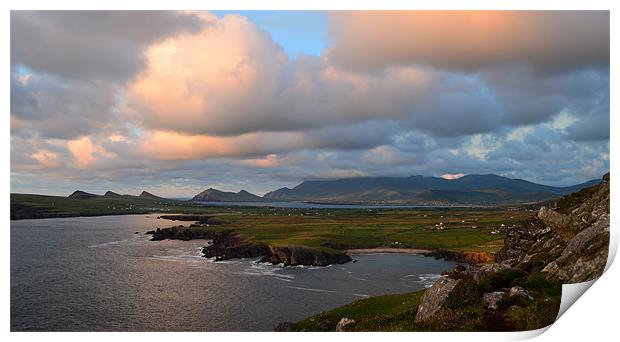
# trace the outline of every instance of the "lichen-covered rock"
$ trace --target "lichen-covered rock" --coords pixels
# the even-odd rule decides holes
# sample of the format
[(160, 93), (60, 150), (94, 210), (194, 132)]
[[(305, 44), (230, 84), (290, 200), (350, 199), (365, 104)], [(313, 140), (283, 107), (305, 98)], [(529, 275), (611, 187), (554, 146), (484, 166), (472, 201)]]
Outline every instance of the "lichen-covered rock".
[(543, 270), (556, 276), (565, 283), (575, 283), (584, 282), (595, 278), (599, 276), (603, 273), (607, 260), (608, 255), (609, 233), (610, 224), (609, 219), (609, 215), (603, 215), (591, 226), (578, 233), (568, 244), (561, 253), (560, 257), (546, 266)]
[(540, 209), (537, 216), (544, 224), (550, 228), (559, 235), (565, 240), (568, 240), (573, 237), (576, 233), (576, 229), (573, 224), (570, 216), (562, 214), (543, 206)]
[(513, 286), (508, 292), (508, 296), (511, 297), (519, 297), (526, 298), (529, 300), (533, 300), (533, 298), (529, 293), (529, 292), (522, 287), (518, 286)]
[(497, 310), (499, 306), (499, 302), (504, 298), (505, 292), (501, 291), (494, 291), (496, 292), (485, 293), (482, 298), (482, 303), (485, 308), (488, 308), (493, 310)]
[(563, 197), (554, 202), (542, 207), (539, 211), (537, 217), (511, 228), (507, 233), (504, 246), (496, 255), (495, 262), (508, 262), (512, 267), (531, 272), (543, 271), (553, 274), (565, 283), (576, 283), (590, 280), (602, 275), (607, 259), (609, 242), (609, 174), (606, 174), (600, 184)]
[(462, 281), (460, 280), (454, 279), (447, 277), (440, 277), (433, 285), (433, 286), (426, 290), (421, 299), (416, 316), (415, 321), (417, 323), (422, 323), (430, 321), (445, 305), (448, 298), (453, 289)]
[(510, 264), (506, 263), (494, 263), (492, 264), (485, 264), (478, 268), (477, 272), (473, 275), (473, 277), (474, 281), (478, 283), (483, 279), (490, 274), (495, 273), (496, 273), (503, 270), (511, 268)]
[(350, 325), (355, 323), (355, 320), (344, 317), (343, 317), (336, 326), (336, 332), (343, 332), (347, 331), (347, 326), (351, 326)]

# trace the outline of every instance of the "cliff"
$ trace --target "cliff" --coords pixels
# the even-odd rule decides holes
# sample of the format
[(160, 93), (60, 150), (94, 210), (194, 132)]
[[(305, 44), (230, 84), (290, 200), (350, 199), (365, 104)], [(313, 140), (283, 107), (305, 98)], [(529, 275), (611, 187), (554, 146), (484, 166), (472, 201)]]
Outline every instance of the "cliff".
[(585, 282), (600, 276), (604, 270), (607, 260), (609, 241), (609, 173), (597, 185), (563, 197), (541, 208), (535, 217), (509, 230), (503, 248), (495, 255), (495, 263), (490, 264), (458, 268), (441, 278), (422, 295), (415, 320), (421, 329), (444, 330), (514, 330), (537, 329), (553, 323), (558, 311), (561, 294), (561, 284)]

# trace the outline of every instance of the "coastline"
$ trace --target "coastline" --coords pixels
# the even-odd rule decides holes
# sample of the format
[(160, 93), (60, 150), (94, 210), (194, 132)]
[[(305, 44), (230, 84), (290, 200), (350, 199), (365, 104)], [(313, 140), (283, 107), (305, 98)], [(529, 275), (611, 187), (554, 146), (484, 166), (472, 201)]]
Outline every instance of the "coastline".
[(381, 247), (379, 248), (353, 249), (346, 250), (345, 253), (353, 255), (368, 254), (404, 254), (421, 255), (425, 255), (433, 251), (429, 249), (411, 248), (391, 248)]
[(353, 249), (345, 250), (346, 255), (377, 254), (400, 254), (419, 255), (458, 262), (472, 264), (481, 264), (493, 262), (495, 258), (494, 253), (467, 251), (453, 251), (441, 249), (406, 248), (399, 248), (377, 247), (379, 248)]

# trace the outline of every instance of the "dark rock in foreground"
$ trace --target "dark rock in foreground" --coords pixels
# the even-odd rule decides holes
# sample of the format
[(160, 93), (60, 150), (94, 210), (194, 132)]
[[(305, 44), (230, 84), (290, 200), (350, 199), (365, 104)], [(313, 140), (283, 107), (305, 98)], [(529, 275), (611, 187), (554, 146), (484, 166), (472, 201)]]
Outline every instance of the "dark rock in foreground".
[(202, 249), (205, 258), (213, 258), (218, 261), (241, 258), (261, 258), (260, 262), (275, 264), (282, 264), (286, 266), (326, 266), (332, 264), (342, 264), (353, 260), (347, 254), (340, 252), (332, 252), (300, 246), (291, 246), (275, 247), (267, 244), (248, 241), (245, 237), (230, 230), (226, 231), (218, 231), (202, 226), (197, 230), (195, 225), (188, 227), (180, 225), (174, 227), (152, 230), (145, 233), (152, 235), (151, 241), (158, 241), (168, 239), (184, 240), (201, 239), (211, 240), (210, 244)]
[(206, 229), (196, 230), (189, 227), (181, 226), (174, 226), (174, 227), (152, 230), (145, 233), (152, 235), (151, 241), (159, 241), (167, 239), (184, 240), (186, 241), (194, 239), (212, 239), (218, 236), (218, 233)]
[(335, 252), (328, 252), (301, 246), (297, 246), (293, 247), (270, 247), (270, 254), (265, 256), (260, 262), (268, 262), (274, 264), (279, 264), (281, 263), (287, 266), (305, 265), (312, 266), (326, 266), (332, 264), (341, 264), (346, 263), (352, 260), (351, 257), (343, 253)]
[(328, 252), (306, 247), (299, 246), (285, 247), (274, 247), (264, 243), (255, 243), (247, 241), (242, 235), (231, 232), (216, 236), (211, 245), (207, 246), (203, 249), (204, 256), (208, 258), (214, 257), (216, 261), (238, 258), (245, 258), (262, 257), (261, 262), (267, 262), (273, 264), (283, 264), (286, 266), (295, 266), (299, 265), (314, 266), (326, 266), (332, 264), (340, 264), (348, 262), (352, 260), (349, 256), (343, 253), (335, 252)]

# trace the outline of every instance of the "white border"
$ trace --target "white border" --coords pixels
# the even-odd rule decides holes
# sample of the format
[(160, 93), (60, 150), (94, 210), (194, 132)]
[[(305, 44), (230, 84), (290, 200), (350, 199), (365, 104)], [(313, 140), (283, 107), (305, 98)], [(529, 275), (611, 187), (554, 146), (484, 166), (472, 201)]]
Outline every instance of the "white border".
[[(10, 286), (9, 281), (10, 242), (8, 238), (10, 210), (9, 198), (10, 188), (10, 162), (9, 87), (10, 73), (9, 69), (10, 9), (237, 9), (326, 10), (364, 9), (465, 9), (606, 10), (611, 10), (611, 61), (618, 60), (618, 28), (617, 2), (592, 0), (588, 1), (575, 1), (565, 0), (561, 2), (533, 0), (507, 1), (467, 1), (463, 0), (407, 1), (393, 0), (293, 1), (273, 0), (253, 1), (249, 0), (211, 1), (190, 0), (174, 1), (168, 0), (134, 1), (118, 0), (96, 1), (60, 0), (51, 1), (35, 0), (10, 0), (5, 2), (6, 9), (3, 13), (3, 30), (2, 41), (5, 53), (1, 56), (4, 60), (3, 106), (5, 114), (2, 124), (4, 135), (2, 159), (4, 164), (1, 176), (3, 180), (2, 214), (5, 219), (2, 258), (4, 265), (1, 286), (3, 302), (1, 313), (2, 332), (11, 340), (22, 341), (37, 340), (80, 341), (87, 339), (94, 341), (107, 341), (111, 338), (125, 340), (140, 338), (152, 341), (168, 341), (172, 339), (220, 339), (229, 340), (244, 339), (261, 340), (288, 339), (293, 338), (297, 341), (314, 341), (318, 338), (331, 340), (342, 339), (343, 335), (331, 333), (316, 334), (306, 333), (292, 335), (275, 333), (188, 333), (9, 333)], [(380, 333), (350, 334), (345, 337), (363, 341), (375, 341), (379, 338), (395, 340), (411, 341), (412, 338), (436, 341), (491, 341), (521, 339), (535, 336), (545, 331), (538, 339), (545, 341), (574, 341), (589, 339), (597, 336), (611, 340), (616, 333), (619, 304), (620, 278), (617, 264), (608, 263), (609, 269), (600, 280), (595, 282), (590, 290), (550, 328), (534, 332), (518, 333)], [(614, 81), (618, 79), (618, 70), (612, 62), (611, 69), (611, 109), (610, 118), (611, 122), (610, 161), (612, 170), (617, 162), (616, 138), (620, 132), (616, 104), (619, 95)], [(616, 253), (618, 242), (618, 216), (611, 215), (612, 241), (610, 251), (610, 261)], [(620, 200), (614, 195), (620, 193), (616, 182), (612, 181), (611, 208), (620, 208)]]

